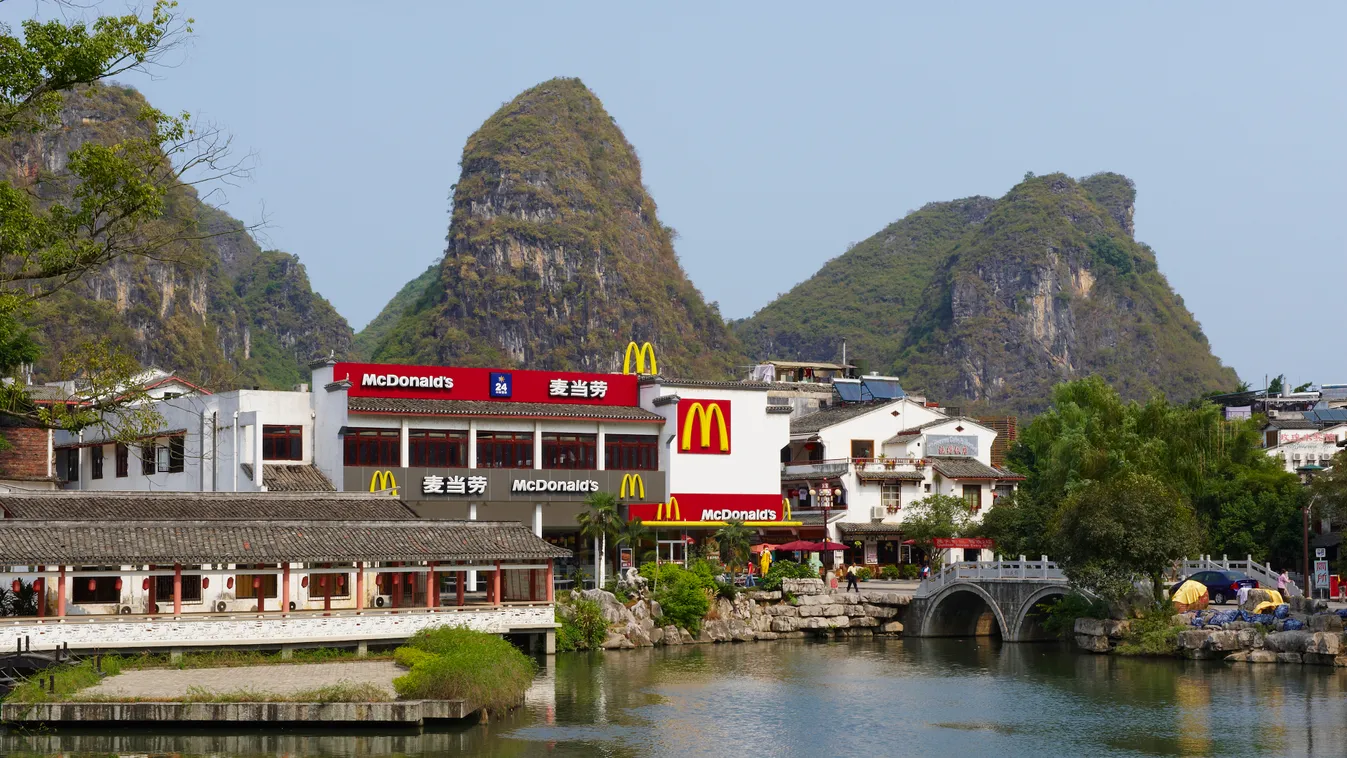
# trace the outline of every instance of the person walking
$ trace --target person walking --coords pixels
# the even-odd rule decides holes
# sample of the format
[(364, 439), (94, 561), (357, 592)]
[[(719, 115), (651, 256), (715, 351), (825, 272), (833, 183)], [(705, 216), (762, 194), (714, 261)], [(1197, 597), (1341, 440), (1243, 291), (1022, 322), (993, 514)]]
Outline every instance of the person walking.
[(849, 592), (859, 590), (857, 576), (857, 572), (855, 564), (850, 564), (846, 570), (846, 577), (847, 585), (846, 590)]
[(1279, 593), (1285, 597), (1289, 581), (1289, 577), (1285, 567), (1279, 574), (1277, 578), (1277, 586)]

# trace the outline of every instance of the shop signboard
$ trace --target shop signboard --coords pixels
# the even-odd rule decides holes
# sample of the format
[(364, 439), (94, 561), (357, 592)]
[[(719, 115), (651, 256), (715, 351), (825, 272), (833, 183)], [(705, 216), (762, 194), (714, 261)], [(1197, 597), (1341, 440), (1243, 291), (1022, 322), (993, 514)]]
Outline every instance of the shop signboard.
[(989, 538), (935, 538), (931, 541), (934, 547), (940, 549), (958, 548), (967, 549), (990, 549), (994, 548), (994, 541)]
[(497, 401), (619, 406), (639, 406), (638, 379), (636, 375), (610, 374), (558, 371), (506, 370), (482, 368), (421, 366), (338, 362), (333, 367), (333, 381), (350, 381), (348, 396), (408, 399)]
[(666, 498), (665, 472), (659, 471), (616, 471), (568, 470), (364, 467), (345, 467), (343, 490), (349, 492), (386, 492), (407, 501), (440, 501), (457, 499), (475, 502), (498, 502), (583, 501), (595, 492), (611, 492), (623, 503), (659, 503)]
[(742, 521), (751, 525), (799, 525), (798, 521), (791, 521), (785, 499), (778, 493), (761, 494), (673, 493), (666, 502), (656, 503), (645, 502), (628, 508), (628, 519), (640, 518), (644, 522), (665, 525), (696, 526), (718, 526), (732, 520)]
[(1314, 563), (1314, 584), (1316, 588), (1329, 588), (1329, 572), (1328, 561), (1324, 560), (1316, 560)]
[(925, 444), (925, 456), (945, 456), (976, 457), (978, 453), (978, 438), (974, 435), (928, 435)]
[(877, 549), (878, 545), (877, 542), (871, 541), (866, 541), (864, 548), (864, 560), (865, 564), (869, 565), (878, 564)]
[(619, 566), (620, 570), (626, 570), (634, 567), (633, 552), (632, 548), (624, 548), (619, 549)]

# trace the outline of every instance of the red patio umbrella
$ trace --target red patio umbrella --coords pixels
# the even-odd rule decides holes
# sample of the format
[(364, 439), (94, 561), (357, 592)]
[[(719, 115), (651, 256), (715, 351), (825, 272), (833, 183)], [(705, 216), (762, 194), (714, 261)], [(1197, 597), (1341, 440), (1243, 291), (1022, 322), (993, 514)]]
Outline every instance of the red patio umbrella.
[(845, 550), (847, 546), (840, 543), (828, 541), (822, 541), (824, 542), (814, 543), (814, 547), (809, 549), (823, 551), (830, 551)]
[(751, 553), (756, 554), (760, 554), (763, 550), (772, 551), (780, 549), (779, 546), (768, 543), (762, 543), (760, 544), (751, 546), (750, 549)]
[(778, 546), (774, 549), (781, 551), (815, 551), (819, 549), (817, 546), (819, 543), (801, 540), (796, 540)]

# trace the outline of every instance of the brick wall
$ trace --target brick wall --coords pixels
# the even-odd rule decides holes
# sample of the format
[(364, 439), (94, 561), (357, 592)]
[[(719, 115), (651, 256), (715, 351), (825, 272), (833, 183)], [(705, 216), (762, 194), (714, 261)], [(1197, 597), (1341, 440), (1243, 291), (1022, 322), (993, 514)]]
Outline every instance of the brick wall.
[(49, 467), (51, 463), (50, 431), (45, 429), (14, 427), (0, 428), (0, 433), (10, 445), (10, 449), (0, 451), (0, 478), (23, 480), (47, 478), (54, 473)]

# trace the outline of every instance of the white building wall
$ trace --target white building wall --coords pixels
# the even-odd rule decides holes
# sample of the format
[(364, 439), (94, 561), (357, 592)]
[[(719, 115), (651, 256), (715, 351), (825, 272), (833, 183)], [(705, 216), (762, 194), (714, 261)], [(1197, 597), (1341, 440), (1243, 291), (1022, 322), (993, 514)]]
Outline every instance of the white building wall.
[(1337, 445), (1347, 434), (1347, 423), (1322, 430), (1277, 430), (1279, 444), (1265, 449), (1269, 456), (1282, 458), (1282, 466), (1286, 471), (1294, 473), (1298, 467), (1312, 464), (1329, 467), (1333, 457), (1341, 450)]

